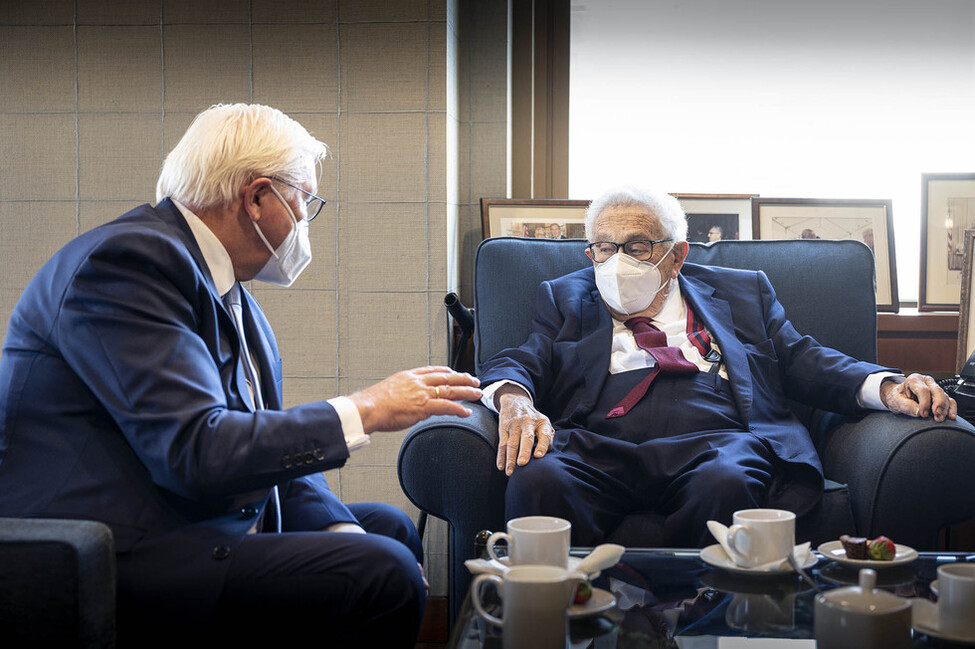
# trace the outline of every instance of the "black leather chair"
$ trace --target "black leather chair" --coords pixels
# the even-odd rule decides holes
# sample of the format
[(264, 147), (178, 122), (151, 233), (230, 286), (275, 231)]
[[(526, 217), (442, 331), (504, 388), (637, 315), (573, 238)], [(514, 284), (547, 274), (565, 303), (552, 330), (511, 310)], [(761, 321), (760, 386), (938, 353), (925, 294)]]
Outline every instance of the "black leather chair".
[[(817, 544), (848, 532), (872, 537), (882, 534), (921, 550), (937, 550), (940, 529), (975, 517), (975, 489), (971, 489), (968, 473), (975, 464), (975, 429), (965, 421), (939, 423), (877, 412), (853, 421), (795, 404), (794, 410), (806, 424), (819, 450), (826, 474), (825, 494), (819, 505), (797, 521), (797, 538)], [(709, 245), (691, 244), (689, 263), (764, 270), (797, 330), (861, 360), (876, 361), (876, 317), (872, 256), (867, 246), (855, 241), (799, 240), (791, 241), (720, 241)], [(449, 597), (453, 619), (471, 578), (463, 562), (475, 554), (474, 536), (481, 530), (503, 530), (505, 525), (503, 496), (507, 478), (496, 469), (497, 417), (478, 403), (469, 418), (435, 417), (415, 425), (401, 446), (398, 470), (402, 489), (419, 509), (449, 522)], [(521, 344), (528, 336), (538, 284), (589, 265), (582, 240), (546, 240), (497, 238), (485, 240), (477, 250), (474, 281), (475, 373), (486, 359), (504, 348)], [(610, 539), (627, 546), (653, 546), (661, 544), (661, 516), (652, 514), (627, 517)]]
[(0, 518), (0, 645), (7, 647), (36, 647), (45, 646), (98, 649), (115, 647), (116, 585), (114, 546), (110, 529), (102, 523), (80, 520)]

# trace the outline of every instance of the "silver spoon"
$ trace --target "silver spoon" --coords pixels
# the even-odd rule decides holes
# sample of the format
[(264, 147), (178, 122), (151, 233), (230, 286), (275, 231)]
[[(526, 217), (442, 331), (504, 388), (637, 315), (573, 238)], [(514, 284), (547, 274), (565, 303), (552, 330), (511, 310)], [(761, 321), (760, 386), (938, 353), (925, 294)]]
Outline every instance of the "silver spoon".
[(824, 592), (818, 585), (805, 571), (799, 564), (795, 557), (794, 552), (789, 552), (788, 556), (788, 560), (791, 565), (801, 577), (815, 589), (819, 594), (823, 594)]

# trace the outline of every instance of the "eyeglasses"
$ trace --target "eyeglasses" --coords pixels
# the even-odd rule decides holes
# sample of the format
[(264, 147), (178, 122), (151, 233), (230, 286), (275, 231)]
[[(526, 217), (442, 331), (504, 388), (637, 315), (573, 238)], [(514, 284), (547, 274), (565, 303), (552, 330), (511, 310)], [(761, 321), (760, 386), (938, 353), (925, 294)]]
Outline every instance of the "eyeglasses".
[(314, 220), (322, 210), (326, 203), (326, 199), (317, 196), (279, 178), (272, 176), (266, 176), (270, 179), (283, 184), (296, 190), (310, 197), (305, 200), (306, 212), (307, 215), (305, 221), (309, 222)]
[(606, 261), (622, 249), (624, 253), (638, 260), (643, 261), (650, 259), (653, 253), (654, 245), (672, 240), (670, 237), (656, 241), (644, 240), (636, 240), (623, 243), (607, 242), (595, 242), (586, 246), (595, 262), (601, 263)]

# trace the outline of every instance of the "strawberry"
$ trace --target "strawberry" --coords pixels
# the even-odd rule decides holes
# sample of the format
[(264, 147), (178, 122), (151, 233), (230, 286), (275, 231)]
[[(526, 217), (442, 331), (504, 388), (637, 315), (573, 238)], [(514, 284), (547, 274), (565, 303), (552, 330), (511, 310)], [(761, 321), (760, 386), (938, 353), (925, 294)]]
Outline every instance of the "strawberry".
[(871, 560), (890, 561), (894, 559), (896, 552), (895, 544), (888, 538), (884, 536), (879, 536), (869, 542), (868, 549), (868, 555)]
[(592, 596), (592, 589), (590, 581), (582, 581), (577, 586), (574, 598), (574, 604), (584, 604), (589, 601)]

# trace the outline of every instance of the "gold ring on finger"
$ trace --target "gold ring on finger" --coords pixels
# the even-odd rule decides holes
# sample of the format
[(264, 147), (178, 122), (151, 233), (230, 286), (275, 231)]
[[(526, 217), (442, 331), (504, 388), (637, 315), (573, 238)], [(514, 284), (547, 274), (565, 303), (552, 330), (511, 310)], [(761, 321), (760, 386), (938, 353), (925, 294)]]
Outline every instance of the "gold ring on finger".
[(440, 398), (441, 397), (441, 393), (440, 386), (435, 386), (435, 392), (436, 398)]

